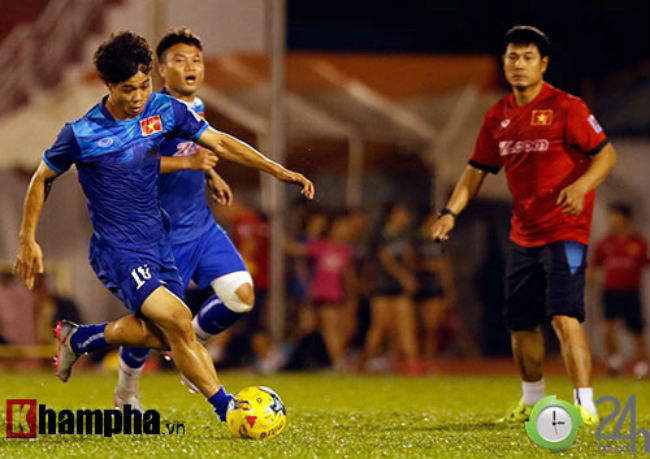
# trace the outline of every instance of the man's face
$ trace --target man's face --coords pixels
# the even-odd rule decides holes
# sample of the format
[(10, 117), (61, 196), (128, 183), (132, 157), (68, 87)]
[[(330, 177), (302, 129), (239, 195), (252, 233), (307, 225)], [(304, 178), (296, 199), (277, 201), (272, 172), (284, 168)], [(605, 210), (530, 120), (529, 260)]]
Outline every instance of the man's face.
[(194, 46), (183, 43), (178, 43), (165, 51), (159, 67), (160, 73), (166, 87), (170, 90), (186, 97), (193, 96), (203, 82), (204, 76), (204, 65), (201, 50)]
[(108, 83), (107, 86), (112, 103), (128, 118), (136, 117), (141, 113), (152, 92), (151, 74), (139, 71), (127, 80), (116, 84)]
[(628, 228), (628, 222), (625, 216), (621, 213), (617, 211), (610, 211), (607, 217), (608, 227), (610, 232), (622, 232)]
[(507, 45), (506, 51), (503, 56), (504, 71), (506, 79), (513, 87), (524, 89), (538, 83), (543, 79), (543, 75), (547, 68), (548, 62), (548, 57), (542, 58), (536, 45), (535, 44), (521, 45), (511, 43)]

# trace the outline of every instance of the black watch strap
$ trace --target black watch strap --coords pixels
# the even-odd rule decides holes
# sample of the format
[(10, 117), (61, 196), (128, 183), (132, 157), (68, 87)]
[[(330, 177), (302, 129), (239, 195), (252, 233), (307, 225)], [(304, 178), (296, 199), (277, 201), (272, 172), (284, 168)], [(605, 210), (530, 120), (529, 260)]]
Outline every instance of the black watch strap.
[(455, 219), (457, 215), (456, 213), (449, 209), (450, 208), (444, 207), (438, 214), (438, 218), (440, 218), (445, 215), (451, 215)]

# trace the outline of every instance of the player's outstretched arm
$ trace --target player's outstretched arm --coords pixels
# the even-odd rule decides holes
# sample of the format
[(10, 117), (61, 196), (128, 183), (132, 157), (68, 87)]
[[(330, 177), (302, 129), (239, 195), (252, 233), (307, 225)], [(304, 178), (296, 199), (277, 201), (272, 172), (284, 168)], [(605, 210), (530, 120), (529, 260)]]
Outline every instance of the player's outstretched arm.
[(44, 268), (42, 251), (36, 240), (36, 231), (44, 202), (47, 197), (52, 183), (58, 174), (48, 167), (45, 162), (41, 161), (29, 184), (25, 199), (22, 223), (19, 235), (20, 247), (14, 267), (15, 273), (19, 275), (28, 289), (32, 289), (34, 285), (36, 274), (43, 273)]
[(570, 185), (563, 189), (558, 196), (556, 204), (565, 208), (563, 212), (570, 215), (578, 215), (584, 210), (584, 202), (586, 194), (597, 187), (607, 176), (616, 162), (616, 153), (610, 142), (602, 148), (599, 153), (592, 157), (590, 165), (586, 172)]
[(454, 214), (457, 215), (464, 209), (470, 200), (474, 197), (481, 187), (486, 175), (486, 171), (468, 165), (461, 176), (446, 206), (453, 214), (449, 213), (441, 216), (433, 225), (431, 231), (431, 236), (434, 240), (445, 241), (448, 239), (448, 235), (454, 227), (455, 222), (455, 218)]
[(295, 183), (302, 187), (301, 194), (310, 199), (314, 197), (314, 187), (311, 181), (299, 173), (287, 169), (278, 163), (271, 160), (249, 145), (227, 134), (208, 128), (201, 135), (197, 140), (197, 143), (211, 150), (221, 157), (248, 167), (254, 168), (272, 175), (279, 180), (289, 183)]

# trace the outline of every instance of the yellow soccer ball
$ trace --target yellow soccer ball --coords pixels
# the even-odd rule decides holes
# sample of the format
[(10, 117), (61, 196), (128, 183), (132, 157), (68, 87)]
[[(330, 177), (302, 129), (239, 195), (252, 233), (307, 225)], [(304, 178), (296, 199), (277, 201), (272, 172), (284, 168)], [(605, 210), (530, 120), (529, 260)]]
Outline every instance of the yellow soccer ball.
[(239, 438), (266, 439), (274, 437), (281, 433), (287, 423), (285, 407), (277, 393), (267, 387), (259, 386), (251, 386), (243, 389), (234, 396), (228, 407), (226, 422), (230, 431), (234, 436)]

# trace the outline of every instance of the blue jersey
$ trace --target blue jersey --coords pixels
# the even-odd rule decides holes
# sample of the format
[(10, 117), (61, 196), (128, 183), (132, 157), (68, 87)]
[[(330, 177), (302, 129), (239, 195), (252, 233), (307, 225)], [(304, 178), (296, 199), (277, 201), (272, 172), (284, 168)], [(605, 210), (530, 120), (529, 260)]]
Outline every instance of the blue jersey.
[(160, 145), (167, 138), (183, 138), (195, 141), (209, 125), (184, 104), (171, 97), (160, 94), (152, 94), (140, 115), (126, 120), (116, 120), (105, 107), (105, 98), (80, 119), (65, 126), (61, 131), (54, 145), (44, 153), (43, 159), (54, 172), (63, 173), (74, 163), (77, 167), (79, 179), (87, 199), (87, 203), (96, 238), (106, 243), (126, 249), (153, 246), (165, 239), (168, 229), (159, 199), (160, 155)]
[[(170, 215), (170, 228), (169, 241), (173, 244), (184, 243), (198, 238), (209, 229), (214, 220), (206, 199), (205, 175), (203, 171), (191, 170), (184, 170), (160, 175), (160, 196), (162, 207)], [(171, 137), (164, 140), (161, 146), (161, 154), (165, 156), (187, 156), (195, 154), (200, 147), (191, 141), (181, 137)], [(204, 103), (196, 97), (193, 102), (186, 104), (195, 112), (202, 115), (205, 109)], [(164, 88), (161, 93), (166, 93)]]

